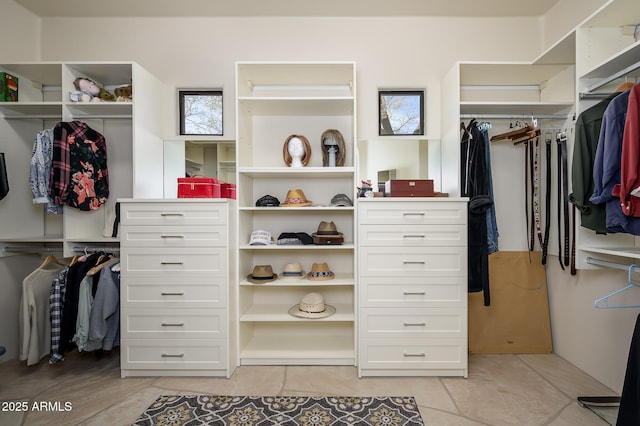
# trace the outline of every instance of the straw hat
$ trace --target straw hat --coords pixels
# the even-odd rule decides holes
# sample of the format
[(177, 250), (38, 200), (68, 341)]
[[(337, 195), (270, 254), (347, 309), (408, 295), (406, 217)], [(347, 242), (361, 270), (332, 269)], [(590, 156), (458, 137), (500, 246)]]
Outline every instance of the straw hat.
[(301, 189), (296, 189), (292, 190), (288, 190), (286, 198), (284, 202), (279, 205), (282, 207), (304, 207), (309, 206), (313, 203), (307, 199), (304, 193)]
[(313, 292), (304, 295), (300, 303), (294, 306), (289, 309), (289, 314), (296, 317), (314, 319), (324, 318), (335, 314), (336, 310), (333, 306), (325, 304), (324, 298), (321, 294)]
[(257, 265), (253, 267), (253, 272), (247, 276), (247, 281), (257, 284), (261, 284), (270, 282), (275, 280), (279, 277), (273, 271), (271, 265)]
[(295, 281), (305, 279), (305, 273), (300, 263), (296, 262), (286, 264), (283, 271), (281, 275), (281, 280), (290, 281)]
[(320, 245), (327, 244), (341, 244), (344, 242), (344, 238), (343, 234), (337, 231), (337, 227), (333, 221), (329, 222), (321, 221), (316, 232), (312, 234), (313, 242)]
[(307, 275), (307, 279), (315, 281), (321, 281), (330, 280), (334, 278), (334, 274), (329, 268), (328, 264), (326, 262), (322, 263), (313, 263), (311, 270)]

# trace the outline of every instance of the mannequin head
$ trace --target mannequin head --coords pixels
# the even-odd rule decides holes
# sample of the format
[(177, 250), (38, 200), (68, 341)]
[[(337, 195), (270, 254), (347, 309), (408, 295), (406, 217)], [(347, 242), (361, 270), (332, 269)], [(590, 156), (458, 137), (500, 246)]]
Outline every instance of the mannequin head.
[(308, 164), (311, 156), (311, 149), (309, 141), (303, 135), (290, 135), (285, 141), (283, 148), (283, 158), (288, 167), (303, 167)]
[(328, 129), (321, 134), (321, 145), (323, 153), (323, 166), (326, 167), (330, 165), (329, 156), (332, 151), (335, 156), (335, 166), (343, 166), (345, 158), (345, 144), (344, 139), (340, 131), (333, 129)]

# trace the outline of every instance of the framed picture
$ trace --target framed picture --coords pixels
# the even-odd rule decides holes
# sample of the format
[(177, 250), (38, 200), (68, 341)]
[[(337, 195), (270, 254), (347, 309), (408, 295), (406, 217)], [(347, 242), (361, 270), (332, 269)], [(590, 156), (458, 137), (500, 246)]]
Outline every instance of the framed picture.
[(180, 131), (180, 135), (204, 135), (223, 136), (223, 97), (222, 90), (179, 90)]
[(416, 135), (424, 135), (424, 90), (379, 90), (379, 136)]

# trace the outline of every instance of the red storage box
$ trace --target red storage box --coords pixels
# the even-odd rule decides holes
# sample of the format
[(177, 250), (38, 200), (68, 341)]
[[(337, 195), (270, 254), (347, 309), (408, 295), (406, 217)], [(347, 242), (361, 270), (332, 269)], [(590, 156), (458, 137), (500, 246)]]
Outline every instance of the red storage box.
[(221, 183), (221, 197), (224, 198), (232, 199), (236, 199), (236, 184), (228, 183)]
[(390, 180), (390, 197), (430, 197), (434, 196), (434, 184), (433, 180), (417, 179), (419, 180)]
[(201, 176), (193, 176), (195, 177), (182, 178), (178, 178), (178, 198), (221, 198), (221, 193), (220, 183), (217, 179)]

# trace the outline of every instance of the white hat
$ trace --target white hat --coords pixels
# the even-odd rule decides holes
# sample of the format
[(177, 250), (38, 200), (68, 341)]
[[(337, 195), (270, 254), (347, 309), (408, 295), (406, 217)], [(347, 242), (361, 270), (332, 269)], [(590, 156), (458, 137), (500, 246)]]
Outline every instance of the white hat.
[(275, 244), (271, 233), (265, 230), (256, 230), (251, 233), (249, 244), (252, 245), (266, 245)]
[(334, 314), (336, 311), (335, 307), (325, 304), (323, 296), (321, 294), (313, 292), (304, 295), (300, 303), (294, 306), (289, 309), (289, 314), (296, 317), (312, 319), (318, 319), (328, 317)]
[(300, 263), (296, 262), (286, 264), (281, 275), (281, 280), (290, 281), (295, 281), (305, 279), (305, 273)]

